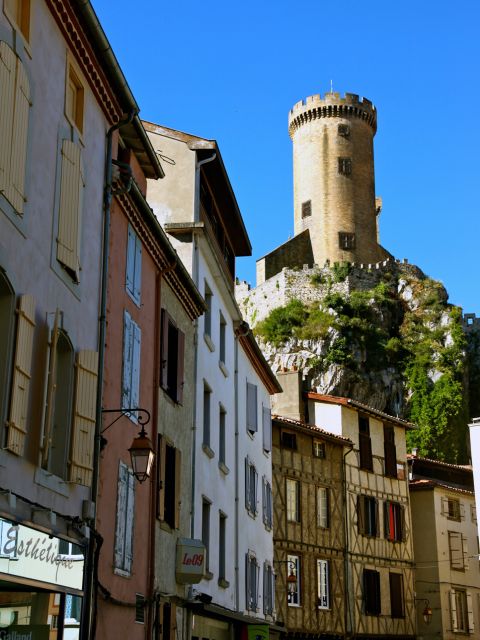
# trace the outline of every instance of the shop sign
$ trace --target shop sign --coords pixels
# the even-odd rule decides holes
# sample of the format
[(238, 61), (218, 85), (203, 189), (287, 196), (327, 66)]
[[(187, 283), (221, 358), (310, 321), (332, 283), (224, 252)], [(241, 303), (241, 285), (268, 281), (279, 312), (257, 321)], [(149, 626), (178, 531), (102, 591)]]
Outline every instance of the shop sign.
[(49, 640), (50, 634), (50, 625), (15, 625), (4, 628), (0, 628), (0, 640)]
[(247, 630), (248, 640), (269, 640), (269, 625), (257, 625), (249, 624)]
[[(48, 583), (81, 591), (83, 580), (84, 554), (72, 553), (72, 545), (58, 538), (22, 525), (14, 525), (7, 521), (0, 519), (0, 572), (8, 575), (21, 577)], [(16, 638), (12, 636), (11, 640), (23, 640), (21, 635)], [(63, 547), (62, 552), (60, 548), (61, 542)], [(37, 636), (31, 636), (33, 640)]]
[(193, 539), (179, 538), (177, 542), (176, 553), (176, 582), (183, 584), (194, 584), (199, 583), (202, 579), (204, 574), (205, 554), (205, 547), (202, 541)]

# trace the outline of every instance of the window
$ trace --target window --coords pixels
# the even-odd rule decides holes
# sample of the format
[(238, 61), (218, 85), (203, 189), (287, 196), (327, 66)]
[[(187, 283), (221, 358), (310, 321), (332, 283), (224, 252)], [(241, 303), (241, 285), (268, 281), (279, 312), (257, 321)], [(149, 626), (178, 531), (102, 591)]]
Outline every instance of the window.
[(357, 509), (358, 527), (359, 533), (369, 536), (378, 536), (378, 501), (373, 497), (359, 494), (357, 502)]
[(326, 560), (317, 560), (317, 577), (318, 599), (318, 608), (323, 609), (330, 609), (329, 584), (329, 562)]
[(355, 234), (350, 232), (339, 232), (338, 236), (339, 238), (339, 248), (345, 250), (351, 250), (355, 249)]
[(325, 459), (326, 455), (326, 449), (325, 442), (323, 442), (319, 440), (314, 439), (313, 442), (313, 456), (317, 458), (324, 459)]
[(257, 512), (257, 490), (258, 474), (254, 465), (247, 456), (245, 460), (245, 507), (249, 513), (255, 516)]
[(404, 540), (405, 529), (404, 514), (404, 508), (400, 504), (395, 502), (385, 501), (384, 504), (384, 528), (385, 538), (391, 541), (400, 541)]
[(227, 516), (223, 512), (219, 512), (219, 559), (218, 580), (225, 582), (226, 580), (226, 528)]
[(286, 499), (287, 521), (290, 522), (300, 522), (300, 484), (297, 480), (286, 478)]
[(248, 382), (247, 381), (246, 392), (246, 399), (247, 407), (246, 405), (247, 419), (247, 430), (252, 434), (258, 431), (257, 413), (257, 386)]
[(203, 445), (209, 448), (210, 446), (211, 418), (211, 390), (208, 385), (204, 381), (203, 402)]
[(205, 283), (205, 287), (204, 296), (205, 300), (206, 308), (204, 315), (204, 334), (211, 338), (212, 322), (212, 300), (213, 296), (211, 291), (206, 282)]
[(352, 162), (350, 158), (346, 157), (339, 157), (338, 160), (338, 173), (342, 175), (349, 176), (351, 175), (352, 171)]
[(442, 498), (442, 508), (443, 512), (449, 520), (458, 521), (462, 521), (462, 513), (461, 504), (459, 500), (455, 498)]
[[(8, 279), (0, 268), (0, 378), (0, 425), (5, 425), (7, 414), (7, 408), (10, 395), (10, 389), (12, 365), (14, 346), (15, 312), (15, 293)], [(0, 445), (4, 445), (3, 438)]]
[(360, 464), (360, 468), (366, 470), (373, 471), (373, 464), (371, 444), (369, 425), (369, 420), (367, 417), (358, 415), (359, 431)]
[(269, 407), (262, 407), (262, 415), (263, 437), (263, 450), (267, 453), (271, 451), (272, 445), (272, 428), (271, 411)]
[(297, 449), (296, 437), (295, 433), (288, 432), (286, 431), (282, 431), (281, 434), (281, 445), (283, 448), (287, 448), (295, 450)]
[(30, 20), (30, 0), (4, 0), (4, 11), (7, 16), (20, 30), (25, 39), (29, 42)]
[[(295, 555), (287, 555), (287, 606), (300, 606), (301, 602), (300, 598), (301, 594), (300, 590), (301, 586), (300, 557)], [(294, 582), (293, 578), (297, 578)]]
[(391, 573), (389, 575), (390, 594), (391, 614), (391, 618), (401, 618), (405, 617), (404, 604), (403, 574)]
[(468, 556), (467, 541), (466, 537), (461, 534), (463, 533), (450, 531), (448, 533), (449, 552), (450, 562), (450, 567), (455, 570), (464, 571), (468, 566), (467, 560)]
[(338, 127), (338, 135), (345, 138), (349, 138), (350, 134), (350, 128), (348, 125), (344, 124), (339, 124)]
[(117, 505), (114, 554), (114, 568), (120, 572), (129, 575), (132, 573), (133, 549), (134, 507), (135, 491), (133, 471), (127, 465), (120, 461), (119, 465), (117, 491)]
[(317, 526), (321, 528), (329, 528), (329, 489), (325, 487), (317, 487)]
[(173, 529), (178, 529), (180, 525), (181, 487), (181, 451), (170, 444), (163, 435), (158, 435), (157, 493), (157, 517), (168, 525)]
[(312, 211), (311, 200), (309, 200), (302, 203), (302, 218), (310, 217), (312, 215)]
[(219, 325), (220, 339), (220, 351), (219, 358), (221, 363), (226, 364), (226, 326), (227, 328), (226, 322), (222, 314), (220, 312), (220, 321)]
[(397, 478), (396, 450), (395, 441), (394, 427), (390, 426), (384, 425), (384, 457), (385, 465), (384, 472), (386, 476)]
[(225, 447), (226, 439), (226, 412), (223, 406), (220, 403), (219, 408), (219, 464), (226, 465), (226, 445)]
[(270, 483), (264, 475), (262, 485), (263, 490), (262, 492), (263, 522), (267, 530), (271, 530), (273, 525), (273, 511), (272, 492), (272, 488)]
[(127, 254), (126, 265), (126, 291), (139, 307), (140, 306), (141, 296), (141, 276), (142, 254), (142, 243), (140, 239), (134, 231), (130, 224), (128, 227)]
[(78, 284), (81, 270), (80, 257), (81, 229), (81, 217), (83, 206), (83, 192), (85, 185), (82, 161), (82, 151), (80, 145), (68, 139), (63, 139), (61, 145), (60, 180), (60, 192), (58, 206), (58, 226), (56, 259), (74, 283)]
[(202, 500), (202, 541), (205, 546), (205, 570), (208, 574), (209, 571), (210, 559), (210, 518), (211, 502), (204, 497)]
[(258, 596), (259, 566), (254, 553), (250, 551), (246, 554), (246, 606), (247, 610), (256, 612), (258, 607)]
[(83, 131), (84, 107), (84, 90), (83, 85), (80, 79), (80, 75), (72, 63), (68, 61), (67, 66), (67, 73), (65, 95), (65, 114), (70, 123), (76, 127), (81, 134)]
[(175, 640), (177, 628), (176, 619), (176, 604), (172, 602), (167, 602), (163, 603), (158, 603), (158, 614), (159, 626), (161, 630), (160, 636), (161, 640)]
[(471, 520), (473, 523), (477, 523), (477, 516), (476, 507), (473, 503), (470, 508), (471, 516)]
[[(141, 334), (140, 328), (133, 320), (126, 309), (124, 315), (123, 357), (122, 409), (130, 408), (133, 409), (138, 408), (139, 404), (140, 368)], [(137, 418), (136, 412), (132, 412), (128, 414), (131, 420), (136, 422)]]
[(381, 611), (380, 582), (380, 576), (379, 572), (374, 570), (364, 569), (363, 572), (363, 593), (364, 611), (366, 615), (379, 615)]
[(136, 593), (135, 608), (135, 622), (143, 624), (145, 623), (145, 598), (143, 594)]
[[(27, 139), (30, 107), (31, 106), (29, 80), (21, 61), (6, 42), (0, 40), (0, 60), (2, 64), (0, 68), (0, 111), (2, 115), (0, 122), (0, 138), (2, 142), (0, 150), (0, 193), (6, 198), (13, 208), (15, 214), (22, 216), (24, 212), (24, 206), (26, 201), (25, 178), (27, 155)], [(18, 0), (9, 2), (5, 7), (7, 9), (8, 5), (19, 5), (24, 4)]]
[(162, 328), (161, 351), (161, 386), (173, 401), (179, 404), (183, 403), (184, 381), (184, 363), (185, 335), (176, 325), (173, 319), (164, 308), (162, 311)]
[(265, 561), (263, 569), (263, 611), (266, 616), (273, 616), (274, 608), (275, 580), (275, 577), (272, 566), (269, 562)]
[(450, 593), (450, 600), (451, 612), (452, 628), (453, 632), (468, 633), (472, 633), (474, 630), (473, 611), (472, 596), (470, 592), (462, 589), (453, 589)]

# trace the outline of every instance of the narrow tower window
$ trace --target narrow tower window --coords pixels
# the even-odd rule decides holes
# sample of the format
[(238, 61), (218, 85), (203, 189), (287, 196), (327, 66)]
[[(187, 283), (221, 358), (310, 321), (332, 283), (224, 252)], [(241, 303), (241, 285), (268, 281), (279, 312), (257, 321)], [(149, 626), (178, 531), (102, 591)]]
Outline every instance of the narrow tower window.
[(348, 232), (339, 232), (339, 248), (346, 250), (351, 250), (355, 249), (355, 234)]
[(311, 203), (311, 199), (302, 203), (302, 218), (310, 217), (312, 213)]
[(352, 165), (351, 158), (339, 157), (338, 160), (338, 170), (339, 174), (347, 176), (351, 175), (352, 171)]
[(349, 138), (350, 134), (350, 128), (348, 125), (344, 124), (339, 124), (338, 127), (338, 135), (345, 138)]

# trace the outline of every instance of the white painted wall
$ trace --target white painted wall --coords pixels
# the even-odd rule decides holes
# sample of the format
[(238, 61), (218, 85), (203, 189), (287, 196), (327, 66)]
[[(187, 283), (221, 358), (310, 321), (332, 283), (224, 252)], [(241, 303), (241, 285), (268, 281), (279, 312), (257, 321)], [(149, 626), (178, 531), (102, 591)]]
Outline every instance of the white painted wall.
[[(474, 418), (472, 422), (469, 426), (471, 453), (471, 459), (473, 471), (475, 494), (475, 498), (477, 517), (477, 523), (480, 516), (480, 418)], [(479, 527), (479, 536), (480, 534), (480, 525)]]

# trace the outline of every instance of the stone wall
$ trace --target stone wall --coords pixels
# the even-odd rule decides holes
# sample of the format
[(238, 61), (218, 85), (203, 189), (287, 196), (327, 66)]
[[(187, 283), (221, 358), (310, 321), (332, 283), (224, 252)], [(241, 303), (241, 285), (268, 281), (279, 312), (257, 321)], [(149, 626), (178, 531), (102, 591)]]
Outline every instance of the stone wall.
[(287, 241), (268, 254), (259, 259), (256, 264), (256, 276), (257, 286), (267, 280), (279, 273), (285, 267), (291, 269), (301, 267), (304, 263), (313, 266), (314, 260), (309, 231), (305, 230)]

